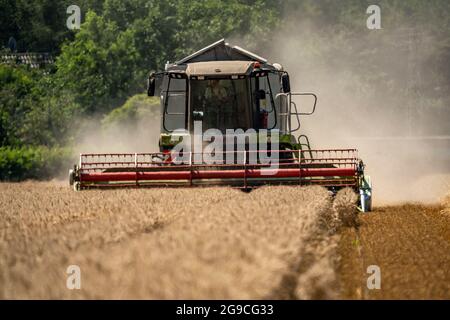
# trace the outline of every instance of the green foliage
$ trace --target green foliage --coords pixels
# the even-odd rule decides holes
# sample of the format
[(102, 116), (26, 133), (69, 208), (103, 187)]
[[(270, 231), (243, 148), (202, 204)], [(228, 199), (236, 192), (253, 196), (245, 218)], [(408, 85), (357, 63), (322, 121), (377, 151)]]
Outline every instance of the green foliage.
[(120, 31), (115, 22), (111, 22), (93, 12), (89, 12), (83, 27), (77, 34), (74, 42), (64, 45), (62, 49), (62, 54), (58, 57), (57, 64), (58, 71), (56, 76), (60, 86), (68, 90), (75, 96), (77, 101), (90, 113), (101, 113), (117, 105), (116, 100), (122, 101), (132, 89), (135, 80), (136, 64), (138, 56), (133, 46), (134, 38), (132, 30)]
[(34, 145), (42, 145), (53, 146), (64, 145), (71, 142), (73, 134), (78, 131), (79, 124), (76, 123), (78, 118), (81, 114), (81, 107), (73, 101), (73, 97), (62, 92), (60, 96), (49, 95), (42, 98), (40, 102), (36, 104), (24, 119), (23, 126), (20, 132), (23, 144)]
[(279, 12), (279, 7), (272, 1), (236, 1), (203, 1), (193, 2), (181, 1), (177, 6), (176, 22), (178, 26), (177, 31), (174, 35), (174, 39), (177, 44), (175, 53), (178, 58), (191, 53), (221, 38), (236, 37), (241, 38), (242, 46), (252, 49), (258, 46), (262, 47), (270, 42), (270, 32), (282, 21)]
[(57, 64), (58, 69), (57, 76), (60, 83), (73, 92), (77, 100), (90, 113), (106, 112), (123, 103), (128, 96), (143, 91), (146, 76), (150, 70), (161, 69), (167, 60), (174, 60), (223, 37), (238, 36), (245, 30), (244, 41), (251, 43), (265, 41), (269, 31), (277, 25), (278, 12), (275, 5), (266, 5), (271, 1), (246, 1), (232, 0), (220, 2), (216, 1), (207, 1), (189, 2), (178, 0), (151, 2), (144, 0), (121, 1), (117, 0), (107, 0), (104, 4), (104, 11), (102, 15), (90, 11), (81, 29), (75, 36), (75, 40), (63, 46)]
[(129, 98), (123, 106), (115, 109), (105, 116), (105, 117), (102, 121), (103, 128), (107, 129), (111, 127), (124, 125), (129, 126), (137, 125), (141, 121), (145, 121), (149, 119), (154, 119), (159, 117), (160, 100), (156, 97), (149, 97), (145, 94), (140, 94)]
[(17, 181), (28, 179), (47, 179), (53, 177), (67, 167), (67, 163), (71, 162), (73, 158), (70, 149), (64, 148), (50, 148), (40, 146), (42, 147), (24, 147), (18, 148), (4, 147), (0, 147), (0, 180)]
[[(28, 177), (27, 166), (43, 168), (36, 159), (46, 151), (52, 154), (55, 147), (72, 144), (83, 127), (83, 118), (102, 119), (104, 128), (127, 123), (133, 125), (143, 119), (154, 118), (159, 114), (158, 101), (142, 95), (149, 70), (161, 70), (166, 62), (176, 60), (222, 38), (264, 55), (268, 50), (276, 59), (295, 55), (303, 75), (313, 74), (320, 67), (333, 65), (333, 71), (350, 79), (349, 95), (357, 91), (366, 98), (362, 103), (367, 106), (382, 92), (393, 106), (403, 107), (397, 98), (415, 91), (425, 110), (417, 118), (434, 120), (428, 111), (434, 109), (444, 123), (448, 118), (450, 66), (450, 2), (446, 0), (347, 0), (343, 1), (327, 0), (210, 0), (196, 1), (174, 0), (79, 0), (75, 3), (81, 8), (82, 18), (81, 31), (71, 31), (66, 28), (66, 8), (74, 3), (68, 0), (0, 0), (0, 49), (6, 45), (10, 36), (16, 37), (19, 51), (51, 51), (57, 56), (56, 72), (51, 74), (21, 66), (0, 65), (0, 140), (1, 158), (15, 177)], [(382, 30), (370, 31), (364, 26), (367, 17), (366, 8), (372, 4), (380, 5), (382, 12)], [(411, 31), (431, 35), (432, 41), (420, 44), (420, 48), (411, 48), (408, 41)], [(278, 48), (273, 48), (274, 38), (292, 39), (293, 52), (280, 52)], [(405, 78), (414, 80), (411, 64), (421, 72), (420, 92), (405, 82)], [(295, 49), (296, 35), (312, 26), (314, 31)], [(10, 179), (3, 169), (0, 165), (0, 179)], [(414, 52), (426, 52), (415, 61)], [(305, 65), (305, 62), (315, 61), (314, 65)], [(400, 56), (405, 59), (388, 59)]]
[(17, 68), (4, 65), (0, 65), (0, 146), (7, 145), (16, 145), (20, 143), (20, 135), (18, 132), (22, 128), (25, 117), (31, 111), (34, 100), (32, 93), (33, 88), (38, 76), (35, 72), (29, 72), (23, 68)]
[(43, 51), (58, 52), (60, 43), (64, 40), (71, 38), (71, 31), (65, 28), (66, 14), (66, 9), (72, 2), (68, 0), (57, 1), (49, 0), (37, 0), (33, 1), (21, 0), (0, 0), (0, 31), (0, 46), (7, 45), (9, 37), (14, 37), (17, 42), (17, 47), (18, 51)]
[(82, 113), (82, 109), (65, 90), (56, 90), (54, 80), (50, 75), (46, 75), (41, 71), (29, 69), (22, 66), (16, 66), (0, 65), (0, 146), (45, 145), (49, 146), (66, 144), (70, 139), (70, 133), (72, 132), (74, 119)]
[(103, 0), (77, 0), (76, 2), (69, 0), (35, 0), (31, 1), (25, 0), (0, 0), (0, 47), (6, 46), (10, 37), (14, 37), (17, 42), (17, 48), (18, 52), (51, 52), (57, 54), (60, 52), (61, 44), (65, 41), (73, 41), (74, 32), (66, 28), (66, 21), (69, 16), (66, 11), (68, 6), (75, 4), (80, 7), (82, 15), (82, 20), (87, 10), (93, 10), (96, 12), (101, 12), (103, 7)]

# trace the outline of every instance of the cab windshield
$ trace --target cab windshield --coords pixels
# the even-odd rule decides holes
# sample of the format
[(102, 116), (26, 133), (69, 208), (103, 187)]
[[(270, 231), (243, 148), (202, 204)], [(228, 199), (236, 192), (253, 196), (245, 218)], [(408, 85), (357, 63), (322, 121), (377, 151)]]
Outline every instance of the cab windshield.
[(206, 80), (191, 80), (191, 91), (192, 117), (193, 121), (201, 121), (203, 131), (210, 129), (218, 129), (224, 133), (226, 129), (241, 129), (246, 130), (252, 127), (252, 110), (247, 79), (210, 79)]

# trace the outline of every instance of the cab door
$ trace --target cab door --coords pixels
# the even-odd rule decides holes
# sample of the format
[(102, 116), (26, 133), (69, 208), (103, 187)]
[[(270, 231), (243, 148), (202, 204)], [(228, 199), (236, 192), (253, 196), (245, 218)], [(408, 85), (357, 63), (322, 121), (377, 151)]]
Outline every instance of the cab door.
[(188, 93), (188, 82), (186, 78), (177, 78), (172, 75), (164, 77), (163, 83), (162, 87), (166, 89), (161, 91), (162, 107), (161, 129), (165, 132), (172, 132), (176, 130), (187, 130), (187, 111), (188, 103), (187, 99)]

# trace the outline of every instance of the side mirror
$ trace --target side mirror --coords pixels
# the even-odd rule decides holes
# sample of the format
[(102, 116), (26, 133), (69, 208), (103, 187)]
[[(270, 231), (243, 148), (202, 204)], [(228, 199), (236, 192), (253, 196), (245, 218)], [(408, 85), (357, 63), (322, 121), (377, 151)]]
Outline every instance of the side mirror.
[(151, 97), (155, 95), (155, 77), (153, 72), (149, 77), (148, 80), (147, 93), (149, 97)]
[(282, 88), (284, 93), (290, 93), (291, 91), (289, 75), (287, 73), (283, 73), (285, 74), (282, 74), (281, 79)]
[(257, 90), (255, 94), (256, 95), (256, 99), (261, 100), (265, 100), (266, 98), (266, 92), (263, 90)]

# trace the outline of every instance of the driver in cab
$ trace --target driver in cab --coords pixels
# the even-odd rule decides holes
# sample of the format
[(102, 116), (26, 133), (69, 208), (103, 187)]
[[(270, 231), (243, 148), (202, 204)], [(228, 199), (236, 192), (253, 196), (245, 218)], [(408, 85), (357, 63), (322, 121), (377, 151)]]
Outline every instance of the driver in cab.
[(213, 79), (208, 81), (208, 85), (205, 92), (205, 96), (207, 103), (206, 112), (206, 116), (209, 128), (216, 128), (222, 131), (227, 130), (227, 125), (231, 122), (232, 118), (232, 106), (230, 105), (230, 101), (228, 93), (225, 87), (221, 85), (221, 80), (217, 79)]

